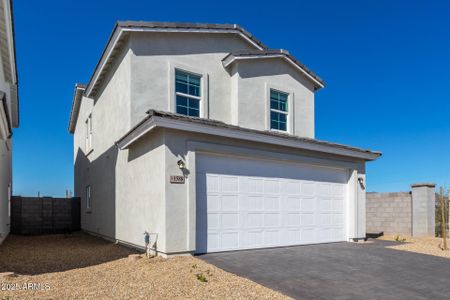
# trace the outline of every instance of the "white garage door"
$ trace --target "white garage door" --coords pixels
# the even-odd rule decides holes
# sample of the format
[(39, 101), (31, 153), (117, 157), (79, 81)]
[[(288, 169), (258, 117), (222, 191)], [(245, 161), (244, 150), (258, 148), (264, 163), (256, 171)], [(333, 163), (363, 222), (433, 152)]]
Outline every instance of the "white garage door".
[(346, 222), (345, 207), (348, 176), (346, 170), (316, 167), (305, 165), (211, 155), (197, 155), (197, 233), (196, 240), (198, 253), (306, 244), (346, 241)]

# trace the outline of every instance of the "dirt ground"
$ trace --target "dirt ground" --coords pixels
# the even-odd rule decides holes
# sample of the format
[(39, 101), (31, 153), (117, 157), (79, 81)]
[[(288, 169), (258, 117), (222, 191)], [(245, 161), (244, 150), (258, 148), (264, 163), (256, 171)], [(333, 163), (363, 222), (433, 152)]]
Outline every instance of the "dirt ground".
[[(443, 257), (450, 258), (450, 250), (444, 251), (442, 249), (443, 242), (442, 238), (430, 237), (419, 237), (415, 238), (409, 237), (399, 236), (400, 240), (406, 239), (403, 241), (398, 243), (398, 245), (390, 246), (386, 247), (388, 248), (425, 254)], [(393, 241), (395, 241), (396, 236), (387, 235), (379, 238), (378, 239)], [(450, 239), (448, 239), (448, 244), (450, 249)]]
[(194, 257), (156, 258), (149, 259), (143, 258), (133, 262), (128, 259), (128, 255), (137, 253), (133, 250), (81, 233), (68, 235), (59, 235), (28, 237), (10, 235), (0, 247), (0, 272), (15, 272), (16, 277), (0, 277), (0, 299), (136, 299), (175, 299), (288, 299), (288, 297), (248, 280), (226, 272)]

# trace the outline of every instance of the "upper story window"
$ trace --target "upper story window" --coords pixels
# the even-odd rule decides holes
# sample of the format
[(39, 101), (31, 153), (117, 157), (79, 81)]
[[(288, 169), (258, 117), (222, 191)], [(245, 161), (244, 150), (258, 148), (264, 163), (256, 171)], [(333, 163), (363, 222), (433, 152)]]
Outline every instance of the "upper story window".
[(179, 114), (196, 117), (200, 116), (201, 87), (201, 76), (186, 72), (185, 72), (176, 69), (175, 76), (176, 105), (176, 112)]
[(274, 130), (287, 131), (288, 109), (288, 94), (276, 90), (270, 89), (270, 128)]
[(90, 114), (85, 123), (86, 130), (85, 143), (86, 153), (90, 152), (92, 149), (92, 136), (93, 132), (92, 125), (92, 114), (91, 116)]

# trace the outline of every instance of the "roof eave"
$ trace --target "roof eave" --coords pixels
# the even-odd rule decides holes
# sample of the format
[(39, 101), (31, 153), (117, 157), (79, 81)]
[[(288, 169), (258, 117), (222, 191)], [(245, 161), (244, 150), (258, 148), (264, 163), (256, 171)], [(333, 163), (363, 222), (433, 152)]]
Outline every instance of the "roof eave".
[(183, 120), (185, 118), (175, 119), (163, 116), (150, 112), (150, 115), (134, 127), (124, 136), (116, 142), (120, 149), (126, 149), (139, 140), (145, 135), (158, 127), (207, 134), (250, 141), (259, 142), (289, 147), (328, 154), (341, 156), (368, 161), (376, 160), (381, 154), (381, 152), (377, 152), (314, 140), (308, 141), (285, 136), (269, 134), (266, 132), (225, 125), (215, 124), (210, 125), (202, 123), (202, 119)]
[(76, 124), (78, 118), (79, 110), (80, 107), (83, 94), (85, 91), (85, 86), (80, 84), (76, 84), (74, 89), (74, 93), (73, 97), (71, 110), (68, 129), (69, 133), (73, 134), (75, 130)]
[(235, 62), (239, 60), (258, 59), (263, 59), (278, 58), (285, 59), (289, 63), (299, 70), (302, 74), (314, 84), (314, 90), (316, 91), (320, 89), (325, 87), (324, 81), (311, 71), (302, 64), (286, 51), (282, 49), (277, 50), (273, 50), (270, 52), (262, 51), (260, 54), (256, 53), (250, 53), (246, 55), (233, 55), (233, 53), (228, 54), (222, 61), (223, 67), (227, 68)]

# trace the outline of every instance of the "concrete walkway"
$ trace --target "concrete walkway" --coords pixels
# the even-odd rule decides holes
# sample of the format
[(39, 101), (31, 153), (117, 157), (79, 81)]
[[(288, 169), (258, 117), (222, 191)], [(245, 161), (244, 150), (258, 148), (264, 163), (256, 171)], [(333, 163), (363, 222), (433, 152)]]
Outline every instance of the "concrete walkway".
[(202, 255), (197, 257), (228, 271), (247, 278), (263, 285), (297, 299), (450, 299), (450, 259), (384, 248), (393, 242), (375, 240), (373, 243), (360, 244), (344, 243), (328, 244), (259, 250), (228, 252)]

